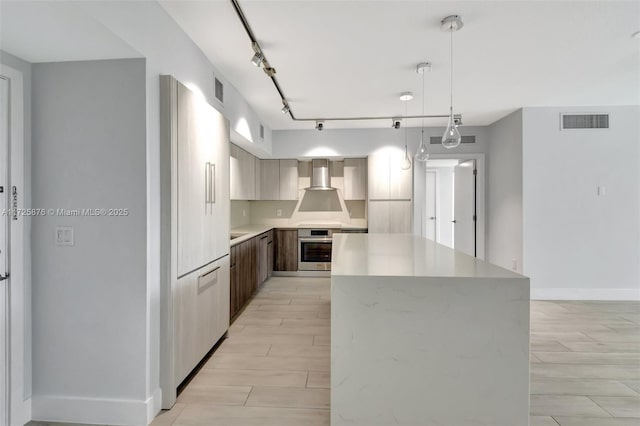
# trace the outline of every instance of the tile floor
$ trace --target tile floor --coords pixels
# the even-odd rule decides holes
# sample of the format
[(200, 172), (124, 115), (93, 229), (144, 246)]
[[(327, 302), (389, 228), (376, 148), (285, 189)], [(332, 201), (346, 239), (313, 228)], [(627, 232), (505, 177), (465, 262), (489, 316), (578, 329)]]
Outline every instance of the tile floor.
[[(163, 412), (153, 421), (152, 426), (182, 425), (233, 426), (329, 426), (330, 279), (273, 277), (266, 282), (230, 328), (229, 336), (180, 396), (173, 410)], [(640, 426), (640, 302), (531, 302), (531, 426)], [(39, 426), (45, 423), (30, 423)]]
[[(329, 279), (273, 277), (265, 283), (231, 327), (228, 338), (180, 396), (174, 409), (162, 413), (151, 425), (219, 425), (302, 426), (329, 425), (329, 410), (330, 308)], [(640, 302), (531, 302), (531, 426), (615, 426), (640, 425)]]

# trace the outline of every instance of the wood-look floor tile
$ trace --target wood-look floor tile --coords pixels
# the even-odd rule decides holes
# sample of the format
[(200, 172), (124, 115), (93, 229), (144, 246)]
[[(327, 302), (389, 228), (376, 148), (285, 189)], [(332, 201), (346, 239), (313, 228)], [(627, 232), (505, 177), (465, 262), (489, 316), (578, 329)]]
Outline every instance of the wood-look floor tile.
[(273, 357), (312, 357), (330, 359), (330, 346), (306, 345), (285, 345), (273, 344), (267, 355)]
[(308, 373), (307, 388), (323, 388), (330, 389), (330, 372), (318, 371), (311, 371)]
[(532, 395), (568, 395), (591, 396), (639, 396), (630, 388), (619, 381), (615, 380), (595, 379), (577, 379), (563, 378), (559, 379), (549, 378), (532, 378), (530, 390)]
[(597, 379), (612, 379), (617, 380), (636, 379), (640, 379), (640, 366), (610, 365), (602, 365), (566, 364), (532, 363), (530, 369), (532, 377), (572, 378)]
[(315, 409), (304, 409), (257, 407), (211, 406), (193, 404), (186, 407), (175, 422), (175, 426), (189, 425), (216, 426), (329, 426), (330, 419), (329, 410)]
[(291, 387), (305, 387), (308, 373), (304, 371), (278, 370), (256, 370), (234, 369), (203, 368), (198, 374), (196, 378), (204, 381), (213, 385), (226, 386), (268, 386)]
[(562, 345), (566, 346), (570, 351), (577, 352), (601, 352), (605, 353), (640, 352), (640, 343), (627, 341), (628, 342), (567, 342)]
[(313, 344), (313, 335), (279, 334), (248, 334), (238, 333), (228, 338), (228, 341), (232, 343), (245, 343), (268, 344)]
[(326, 326), (304, 326), (298, 327), (264, 326), (252, 326), (246, 325), (241, 334), (244, 336), (249, 335), (271, 334), (275, 335), (279, 334), (294, 335), (296, 334), (301, 335), (330, 335), (330, 327)]
[(595, 396), (590, 398), (597, 404), (604, 409), (614, 417), (635, 417), (640, 418), (640, 396), (634, 397), (615, 397)]
[(238, 317), (234, 323), (234, 325), (241, 325), (244, 330), (244, 327), (249, 325), (252, 326), (256, 326), (265, 327), (270, 326), (272, 327), (281, 325), (283, 318), (256, 318), (252, 316), (248, 315), (243, 315)]
[(266, 356), (272, 344), (241, 343), (234, 343), (227, 340), (216, 350), (215, 354), (223, 354), (232, 353), (250, 355)]
[(234, 354), (222, 354), (212, 357), (205, 366), (206, 369), (225, 369), (268, 370), (308, 371), (310, 370), (319, 371), (329, 371), (330, 361), (328, 357), (322, 358), (285, 356), (277, 357), (266, 357), (250, 356)]
[(566, 352), (570, 350), (567, 347), (556, 341), (540, 340), (531, 340), (530, 347), (532, 352), (552, 352), (550, 351), (559, 352)]
[(534, 352), (534, 354), (541, 362), (564, 364), (564, 363), (575, 364), (609, 364), (632, 365), (640, 365), (640, 353), (601, 353), (579, 352)]
[(255, 386), (252, 390), (246, 403), (247, 406), (277, 407), (286, 408), (317, 408), (328, 409), (330, 402), (330, 394), (329, 389), (310, 389), (267, 387), (263, 387)]
[(317, 319), (317, 311), (271, 311), (257, 310), (248, 312), (242, 314), (242, 317), (256, 319), (264, 318), (269, 319), (269, 318), (288, 319)]
[(196, 377), (183, 391), (179, 396), (177, 401), (186, 404), (202, 404), (225, 405), (243, 405), (247, 399), (252, 386), (226, 386), (212, 385), (210, 380), (199, 380)]
[(310, 319), (297, 319), (286, 318), (282, 320), (281, 327), (294, 327), (313, 326), (330, 327), (330, 319), (320, 319), (316, 318)]
[(552, 417), (548, 416), (530, 416), (530, 421), (529, 426), (558, 426), (558, 424)]
[(173, 425), (175, 421), (181, 413), (187, 404), (177, 403), (169, 410), (163, 410), (155, 417), (150, 426), (168, 426)]
[(638, 426), (640, 423), (640, 418), (632, 419), (634, 418), (598, 418), (576, 417), (569, 417), (555, 416), (554, 418), (560, 426)]
[(284, 312), (317, 312), (325, 307), (321, 305), (259, 305), (258, 311)]
[(313, 341), (313, 345), (320, 346), (329, 346), (330, 344), (330, 336), (322, 335), (318, 335), (320, 336), (314, 336)]
[(626, 379), (621, 381), (627, 386), (634, 390), (636, 392), (640, 394), (640, 379), (633, 380), (631, 379)]
[(583, 396), (575, 396), (537, 395), (531, 395), (530, 400), (530, 415), (554, 416), (558, 415), (563, 416), (605, 417), (611, 417), (609, 413), (601, 408), (593, 401), (587, 397)]

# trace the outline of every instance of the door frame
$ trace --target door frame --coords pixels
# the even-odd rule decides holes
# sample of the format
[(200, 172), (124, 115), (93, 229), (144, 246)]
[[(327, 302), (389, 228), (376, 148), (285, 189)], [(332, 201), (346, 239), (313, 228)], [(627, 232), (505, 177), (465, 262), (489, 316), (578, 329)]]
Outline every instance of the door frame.
[(431, 173), (433, 174), (434, 186), (434, 192), (433, 196), (434, 204), (434, 241), (439, 242), (440, 232), (438, 224), (439, 219), (438, 216), (439, 200), (438, 202), (439, 191), (438, 187), (439, 183), (439, 178), (437, 170), (435, 169), (426, 168), (425, 173), (425, 225), (423, 229), (423, 237), (426, 237), (428, 223), (429, 219), (426, 215), (426, 205), (429, 200), (427, 196), (428, 192), (428, 187), (426, 183), (427, 176)]
[[(30, 349), (31, 329), (31, 305), (30, 301), (31, 285), (26, 266), (30, 259), (30, 247), (25, 239), (31, 224), (27, 216), (16, 215), (16, 220), (10, 220), (9, 232), (10, 238), (10, 252), (9, 267), (10, 271), (8, 327), (9, 331), (8, 351), (9, 393), (9, 425), (22, 425), (31, 420), (31, 388), (26, 379), (31, 377), (31, 353)], [(15, 185), (17, 192), (17, 209), (23, 209), (29, 204), (25, 202), (25, 197), (30, 195), (29, 188), (25, 188), (24, 91), (24, 77), (22, 72), (0, 63), (0, 74), (9, 80), (9, 161), (10, 165), (9, 186), (12, 190)]]
[(485, 154), (481, 153), (453, 153), (449, 154), (430, 154), (428, 159), (456, 159), (464, 161), (469, 160), (476, 160), (476, 167), (478, 171), (476, 178), (476, 209), (477, 213), (476, 230), (476, 244), (477, 258), (484, 260), (486, 251), (485, 250), (486, 240), (485, 236), (486, 230), (486, 178), (487, 174), (485, 158)]

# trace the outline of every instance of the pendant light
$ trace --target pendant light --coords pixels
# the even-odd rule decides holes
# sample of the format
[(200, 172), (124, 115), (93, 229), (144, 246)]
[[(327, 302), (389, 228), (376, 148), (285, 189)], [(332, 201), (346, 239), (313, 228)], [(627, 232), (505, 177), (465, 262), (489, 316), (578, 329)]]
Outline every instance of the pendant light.
[[(425, 162), (428, 160), (429, 156), (426, 143), (424, 137), (424, 118), (422, 118), (422, 123), (420, 143), (415, 155), (414, 158), (416, 161)], [(431, 64), (427, 62), (417, 64), (416, 72), (422, 75), (422, 115), (425, 116), (425, 75), (428, 70), (429, 72), (431, 68)]]
[[(409, 155), (408, 157), (407, 138), (407, 127), (405, 124), (405, 150), (404, 157), (401, 163), (401, 169), (404, 170), (408, 170), (410, 169), (412, 164)], [(405, 104), (405, 118), (408, 114), (407, 113), (407, 105), (409, 100), (413, 98), (412, 95), (409, 99), (409, 97), (403, 98), (401, 95), (401, 100), (403, 100)]]
[(452, 102), (453, 96), (453, 32), (462, 28), (463, 24), (461, 16), (457, 15), (451, 15), (444, 18), (441, 22), (441, 30), (450, 32), (451, 65), (450, 74), (450, 113), (447, 127), (442, 138), (442, 144), (445, 148), (450, 149), (458, 147), (461, 142), (461, 136), (458, 130), (455, 119), (454, 119)]

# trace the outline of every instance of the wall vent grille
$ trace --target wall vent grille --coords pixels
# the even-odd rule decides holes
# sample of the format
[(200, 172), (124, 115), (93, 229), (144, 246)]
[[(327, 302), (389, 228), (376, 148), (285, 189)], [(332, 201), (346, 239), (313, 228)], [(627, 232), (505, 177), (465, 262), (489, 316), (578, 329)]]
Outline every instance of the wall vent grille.
[[(464, 144), (472, 144), (476, 143), (476, 136), (462, 136), (461, 139), (461, 143)], [(441, 144), (442, 138), (441, 136), (431, 136), (430, 139), (430, 144)]]
[(217, 100), (221, 103), (224, 103), (224, 86), (222, 82), (215, 77), (214, 78), (214, 95)]
[(609, 129), (609, 114), (561, 114), (561, 129)]

